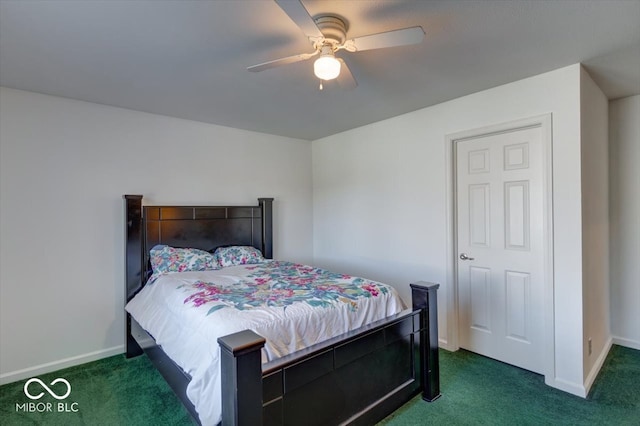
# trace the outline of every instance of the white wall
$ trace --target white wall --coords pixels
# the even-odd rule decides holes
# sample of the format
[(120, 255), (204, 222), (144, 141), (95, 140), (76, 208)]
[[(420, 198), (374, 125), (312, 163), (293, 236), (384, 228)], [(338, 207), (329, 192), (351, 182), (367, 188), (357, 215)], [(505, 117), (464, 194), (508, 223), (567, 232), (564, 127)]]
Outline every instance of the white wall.
[(274, 197), (274, 253), (278, 258), (310, 263), (312, 258), (311, 144), (307, 142), (9, 89), (0, 90), (0, 314), (0, 379), (3, 383), (122, 352), (124, 334), (123, 193), (144, 194), (146, 203), (241, 204), (256, 205), (258, 196)]
[(409, 283), (417, 279), (442, 283), (439, 295), (439, 320), (440, 336), (445, 347), (451, 331), (452, 313), (446, 308), (450, 292), (446, 271), (447, 213), (446, 209), (445, 136), (457, 132), (551, 113), (553, 122), (553, 185), (554, 221), (555, 341), (554, 346), (555, 372), (546, 378), (547, 383), (578, 395), (585, 395), (583, 365), (582, 259), (580, 100), (580, 64), (568, 67), (478, 93), (322, 139), (313, 142), (314, 240), (314, 258), (317, 265), (338, 269), (391, 283), (398, 288), (405, 299), (409, 300)]
[[(581, 133), (582, 203), (583, 309), (583, 369), (585, 377), (585, 388), (590, 388), (607, 355), (611, 345), (609, 321), (609, 232), (608, 157), (608, 100), (586, 71), (581, 69)], [(591, 353), (589, 349), (589, 340), (591, 340)]]
[(610, 188), (610, 246), (611, 308), (611, 332), (615, 343), (640, 350), (640, 166), (640, 95), (611, 101), (609, 106), (610, 122), (609, 130), (610, 146), (609, 166)]

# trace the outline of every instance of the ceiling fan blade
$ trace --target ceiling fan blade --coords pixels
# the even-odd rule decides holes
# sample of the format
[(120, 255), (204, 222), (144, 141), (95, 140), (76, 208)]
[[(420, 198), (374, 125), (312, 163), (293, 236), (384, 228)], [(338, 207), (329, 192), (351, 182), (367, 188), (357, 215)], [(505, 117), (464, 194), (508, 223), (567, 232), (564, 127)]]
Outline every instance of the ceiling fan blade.
[(344, 49), (352, 52), (408, 45), (417, 44), (422, 42), (425, 34), (423, 30), (420, 26), (416, 26), (403, 29), (394, 30), (355, 38), (348, 40), (344, 43)]
[(305, 35), (315, 37), (324, 37), (322, 33), (317, 26), (315, 22), (306, 9), (300, 0), (275, 0), (279, 7), (289, 16), (291, 20), (299, 26)]
[(305, 53), (291, 56), (274, 60), (251, 66), (247, 67), (247, 70), (253, 72), (258, 72), (263, 71), (267, 69), (274, 68), (280, 66), (302, 61), (307, 60), (319, 53), (318, 51), (311, 53)]
[(347, 90), (353, 89), (357, 87), (357, 83), (345, 61), (341, 58), (337, 58), (341, 64), (341, 68), (339, 76), (337, 78), (337, 82), (340, 88)]

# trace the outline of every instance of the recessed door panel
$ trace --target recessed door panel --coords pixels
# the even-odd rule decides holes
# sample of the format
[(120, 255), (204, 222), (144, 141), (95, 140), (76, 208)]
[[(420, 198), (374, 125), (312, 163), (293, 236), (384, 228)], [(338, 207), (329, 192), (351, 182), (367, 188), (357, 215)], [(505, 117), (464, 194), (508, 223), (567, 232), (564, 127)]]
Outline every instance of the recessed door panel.
[(489, 246), (488, 238), (490, 234), (489, 229), (489, 215), (490, 209), (489, 184), (477, 184), (469, 186), (469, 219), (470, 239), (469, 244), (473, 246)]
[(506, 271), (505, 276), (505, 282), (506, 304), (505, 308), (506, 312), (506, 334), (508, 338), (517, 339), (523, 342), (529, 343), (527, 328), (527, 322), (528, 312), (530, 308), (529, 288), (530, 282), (530, 275), (526, 273), (511, 271)]
[(485, 173), (490, 171), (489, 149), (483, 149), (481, 150), (473, 151), (469, 152), (468, 157), (468, 173), (471, 174)]
[(529, 222), (529, 181), (520, 181), (518, 182), (505, 182), (504, 186), (505, 212), (505, 248), (515, 250), (529, 250), (530, 227)]
[(529, 143), (519, 143), (521, 144), (506, 145), (504, 148), (504, 170), (512, 170), (528, 168), (529, 166)]
[(491, 317), (490, 313), (491, 305), (491, 291), (490, 270), (486, 268), (470, 267), (471, 313), (472, 327), (485, 332), (491, 332)]

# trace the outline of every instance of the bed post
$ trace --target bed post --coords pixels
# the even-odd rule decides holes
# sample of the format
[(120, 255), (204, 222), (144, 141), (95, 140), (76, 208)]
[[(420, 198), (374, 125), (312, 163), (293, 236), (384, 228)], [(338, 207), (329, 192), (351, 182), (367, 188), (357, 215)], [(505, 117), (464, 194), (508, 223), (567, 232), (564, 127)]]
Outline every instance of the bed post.
[(272, 208), (273, 198), (258, 198), (259, 204), (262, 209), (262, 252), (264, 257), (268, 259), (273, 259), (273, 254), (272, 250), (273, 242), (272, 215)]
[[(124, 195), (125, 205), (125, 269), (126, 273), (125, 280), (125, 303), (132, 299), (142, 285), (143, 247), (142, 212), (142, 195)], [(126, 358), (142, 355), (143, 351), (132, 336), (131, 331), (131, 318), (129, 313), (126, 313), (125, 327), (126, 337)]]
[(421, 309), (420, 353), (422, 354), (420, 367), (422, 388), (422, 399), (430, 402), (440, 397), (439, 372), (438, 335), (437, 312), (437, 291), (439, 284), (430, 283), (422, 281), (411, 284), (413, 309)]
[(221, 348), (220, 359), (222, 390), (222, 425), (229, 426), (248, 426), (259, 425), (263, 424), (261, 350), (266, 340), (251, 330), (245, 330), (218, 338), (218, 342)]

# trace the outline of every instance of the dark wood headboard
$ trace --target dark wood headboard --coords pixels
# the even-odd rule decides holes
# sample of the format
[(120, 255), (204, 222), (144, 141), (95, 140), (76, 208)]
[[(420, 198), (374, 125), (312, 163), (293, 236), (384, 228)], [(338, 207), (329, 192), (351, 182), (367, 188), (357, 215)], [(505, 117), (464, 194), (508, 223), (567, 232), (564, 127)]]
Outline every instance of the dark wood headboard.
[(142, 195), (124, 195), (125, 204), (126, 280), (126, 299), (127, 303), (143, 286), (150, 273), (149, 250), (157, 244), (164, 244), (174, 247), (184, 247), (195, 248), (212, 252), (220, 246), (239, 245), (252, 246), (260, 250), (265, 258), (273, 258), (272, 198), (258, 198), (258, 206), (142, 206)]

